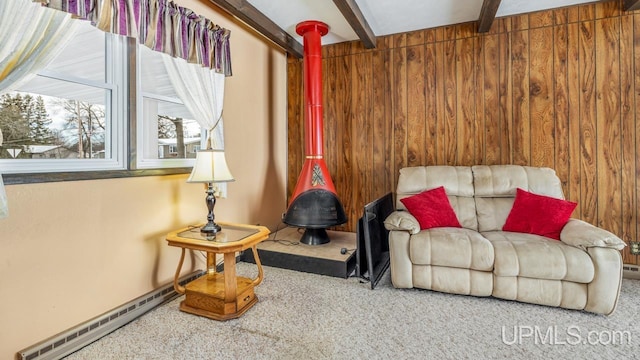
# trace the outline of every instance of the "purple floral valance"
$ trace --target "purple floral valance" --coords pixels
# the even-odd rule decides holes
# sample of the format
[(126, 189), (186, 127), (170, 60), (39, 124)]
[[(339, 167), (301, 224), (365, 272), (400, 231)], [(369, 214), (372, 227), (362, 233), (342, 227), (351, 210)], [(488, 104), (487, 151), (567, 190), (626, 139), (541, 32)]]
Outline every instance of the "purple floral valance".
[(230, 31), (220, 27), (209, 20), (187, 8), (181, 7), (168, 0), (33, 0), (41, 3), (45, 6), (70, 13), (79, 18), (87, 20), (103, 31), (137, 38), (138, 42), (154, 50), (163, 52), (175, 57), (183, 58), (191, 63), (197, 63), (228, 76), (232, 75), (230, 53)]

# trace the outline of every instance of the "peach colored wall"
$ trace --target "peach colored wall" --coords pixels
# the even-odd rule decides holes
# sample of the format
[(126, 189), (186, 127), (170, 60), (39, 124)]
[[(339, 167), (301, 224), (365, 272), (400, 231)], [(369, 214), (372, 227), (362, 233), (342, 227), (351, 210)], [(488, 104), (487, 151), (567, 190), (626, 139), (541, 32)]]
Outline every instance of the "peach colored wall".
[[(6, 186), (10, 206), (10, 216), (0, 221), (0, 359), (13, 358), (18, 351), (120, 305), (171, 281), (179, 256), (179, 250), (166, 246), (165, 234), (176, 228), (203, 221), (206, 215), (203, 187), (199, 184), (186, 184), (186, 175), (179, 175)], [(219, 200), (216, 206), (216, 220), (260, 224), (275, 229), (286, 206), (286, 59), (283, 51), (279, 50), (235, 20), (203, 3), (183, 0), (175, 2), (182, 6), (188, 7), (232, 31), (233, 76), (227, 79), (225, 98), (225, 135), (228, 164), (236, 180), (228, 185), (228, 198)], [(184, 265), (184, 274), (203, 266), (201, 260), (194, 264), (189, 261)]]

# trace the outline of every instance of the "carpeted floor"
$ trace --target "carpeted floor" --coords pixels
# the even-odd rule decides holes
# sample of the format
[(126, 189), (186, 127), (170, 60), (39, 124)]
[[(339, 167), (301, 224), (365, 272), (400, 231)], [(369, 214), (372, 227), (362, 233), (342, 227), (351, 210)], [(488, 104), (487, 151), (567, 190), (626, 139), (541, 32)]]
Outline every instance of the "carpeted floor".
[[(640, 358), (640, 281), (624, 279), (617, 311), (609, 317), (588, 313), (494, 299), (454, 295), (414, 289), (402, 290), (392, 288), (388, 271), (375, 290), (355, 278), (343, 279), (265, 267), (265, 281), (255, 289), (260, 301), (239, 319), (221, 322), (181, 312), (178, 308), (181, 297), (155, 309), (139, 319), (71, 355), (66, 359), (337, 359), (621, 359)], [(238, 265), (239, 275), (254, 276), (255, 265), (242, 263)]]

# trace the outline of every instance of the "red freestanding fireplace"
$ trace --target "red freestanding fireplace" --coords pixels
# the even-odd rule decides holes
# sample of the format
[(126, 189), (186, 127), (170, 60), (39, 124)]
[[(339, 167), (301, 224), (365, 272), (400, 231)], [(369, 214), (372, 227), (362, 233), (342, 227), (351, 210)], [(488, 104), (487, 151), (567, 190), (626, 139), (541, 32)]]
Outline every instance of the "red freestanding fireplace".
[(328, 25), (318, 21), (306, 21), (299, 23), (296, 27), (296, 32), (303, 37), (304, 53), (303, 63), (304, 67), (304, 99), (305, 105), (304, 120), (305, 142), (305, 160), (286, 213), (283, 220), (285, 224), (306, 229), (300, 241), (305, 244), (312, 245), (326, 244), (330, 241), (325, 228), (345, 223), (347, 219), (342, 205), (338, 197), (323, 156), (323, 126), (321, 37), (327, 34), (329, 29)]

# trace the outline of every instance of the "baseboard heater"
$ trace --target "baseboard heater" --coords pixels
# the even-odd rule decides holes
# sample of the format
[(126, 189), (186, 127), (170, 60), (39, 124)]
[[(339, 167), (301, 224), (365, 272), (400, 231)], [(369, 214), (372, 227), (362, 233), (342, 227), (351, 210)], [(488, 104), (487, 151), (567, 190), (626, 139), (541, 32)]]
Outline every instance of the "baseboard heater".
[(624, 264), (623, 267), (623, 276), (624, 278), (640, 280), (640, 266), (636, 265), (628, 264)]
[[(103, 314), (22, 350), (18, 354), (18, 359), (27, 360), (59, 359), (70, 354), (112, 332), (143, 315), (157, 306), (175, 298), (180, 295), (174, 290), (172, 282)], [(203, 275), (204, 271), (200, 270), (181, 277), (179, 282), (183, 285)]]

